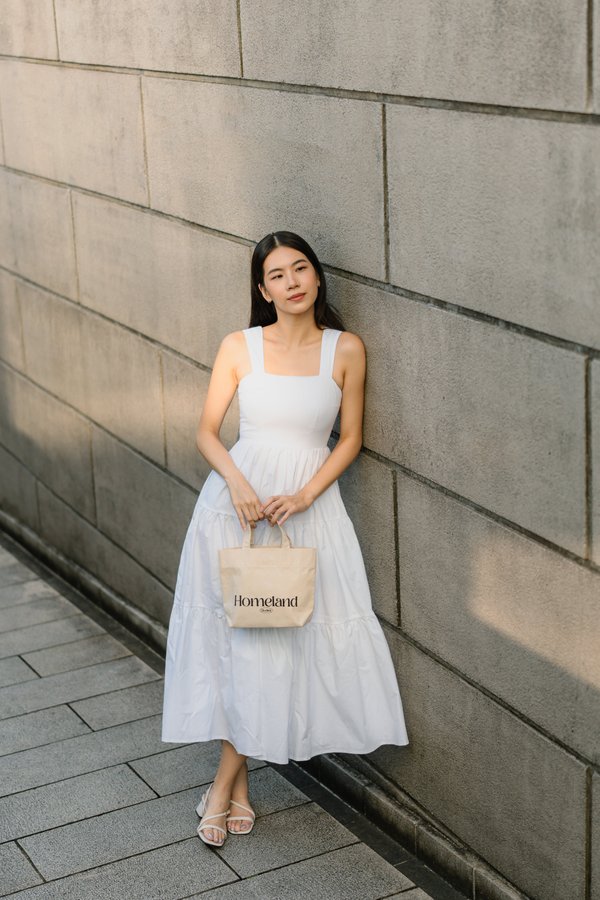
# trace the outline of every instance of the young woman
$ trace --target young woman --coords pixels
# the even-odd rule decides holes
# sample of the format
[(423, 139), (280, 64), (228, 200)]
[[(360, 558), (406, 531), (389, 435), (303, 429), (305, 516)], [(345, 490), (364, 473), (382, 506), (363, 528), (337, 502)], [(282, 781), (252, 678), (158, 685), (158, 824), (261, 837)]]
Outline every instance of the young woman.
[[(363, 341), (345, 329), (337, 312), (328, 304), (324, 272), (312, 248), (296, 233), (281, 231), (267, 235), (255, 246), (251, 266), (251, 312), (249, 328), (226, 335), (219, 346), (197, 432), (197, 446), (212, 468), (199, 495), (183, 545), (169, 625), (164, 688), (162, 740), (166, 742), (201, 742), (221, 738), (223, 751), (215, 777), (198, 806), (198, 834), (204, 842), (220, 847), (228, 834), (249, 833), (255, 819), (248, 793), (247, 757), (283, 764), (329, 752), (368, 753), (383, 743), (408, 745), (402, 704), (389, 648), (373, 608), (363, 560), (355, 531), (342, 500), (337, 480), (361, 449), (366, 362)], [(217, 549), (241, 545), (245, 528), (254, 528), (253, 545), (281, 543), (281, 531), (274, 524), (282, 523), (294, 546), (317, 547), (317, 568), (313, 617), (303, 626), (286, 628), (230, 628), (224, 618)], [(237, 390), (239, 398), (240, 438), (228, 451), (219, 438), (222, 421)], [(331, 452), (327, 444), (339, 410), (340, 438)]]

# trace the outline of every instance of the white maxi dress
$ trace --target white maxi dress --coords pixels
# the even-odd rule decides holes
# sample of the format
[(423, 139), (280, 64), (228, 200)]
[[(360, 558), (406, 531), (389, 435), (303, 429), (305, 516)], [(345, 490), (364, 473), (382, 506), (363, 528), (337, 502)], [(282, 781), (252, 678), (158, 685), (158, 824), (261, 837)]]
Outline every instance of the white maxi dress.
[[(244, 535), (224, 478), (212, 469), (198, 496), (182, 549), (168, 631), (163, 703), (162, 738), (164, 742), (199, 742), (227, 738), (240, 753), (256, 759), (283, 764), (329, 752), (368, 753), (382, 744), (409, 744), (397, 679), (386, 637), (374, 612), (360, 545), (335, 480), (305, 511), (290, 515), (283, 525), (294, 546), (317, 547), (317, 563), (313, 618), (299, 628), (230, 628), (223, 610), (217, 548), (240, 546)], [(331, 453), (327, 444), (340, 407), (342, 391), (332, 377), (335, 350), (340, 330), (328, 328), (323, 331), (319, 374), (310, 377), (264, 373), (263, 326), (244, 328), (252, 369), (238, 384), (240, 419), (239, 439), (228, 451), (262, 502), (272, 495), (297, 493), (317, 471)], [(260, 519), (253, 532), (254, 545), (280, 544), (281, 530)]]

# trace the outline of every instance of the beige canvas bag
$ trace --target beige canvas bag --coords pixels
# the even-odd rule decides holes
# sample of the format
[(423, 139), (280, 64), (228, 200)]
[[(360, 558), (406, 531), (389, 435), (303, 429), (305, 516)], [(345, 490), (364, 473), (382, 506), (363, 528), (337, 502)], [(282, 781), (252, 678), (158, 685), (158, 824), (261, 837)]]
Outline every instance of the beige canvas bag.
[(253, 528), (247, 526), (241, 547), (223, 548), (218, 550), (223, 602), (228, 624), (233, 627), (296, 627), (305, 624), (313, 613), (316, 569), (316, 548), (302, 547), (292, 547), (290, 539), (282, 526), (277, 523), (281, 533), (281, 545), (252, 546)]

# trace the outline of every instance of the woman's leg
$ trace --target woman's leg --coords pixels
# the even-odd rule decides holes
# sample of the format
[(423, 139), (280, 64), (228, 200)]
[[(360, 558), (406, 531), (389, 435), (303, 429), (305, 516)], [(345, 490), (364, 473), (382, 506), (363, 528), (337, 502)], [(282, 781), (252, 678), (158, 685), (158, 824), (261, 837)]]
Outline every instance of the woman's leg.
[[(247, 757), (237, 752), (232, 744), (226, 740), (222, 740), (222, 749), (220, 761), (209, 798), (209, 802), (205, 811), (205, 815), (213, 815), (229, 808), (230, 801), (236, 779), (241, 769), (245, 769)], [(221, 832), (208, 827), (202, 830), (209, 840), (220, 841), (223, 836)], [(220, 818), (208, 820), (225, 829), (225, 815)], [(237, 814), (232, 810), (231, 815)], [(232, 826), (240, 823), (233, 822)], [(236, 794), (236, 800), (240, 798)]]

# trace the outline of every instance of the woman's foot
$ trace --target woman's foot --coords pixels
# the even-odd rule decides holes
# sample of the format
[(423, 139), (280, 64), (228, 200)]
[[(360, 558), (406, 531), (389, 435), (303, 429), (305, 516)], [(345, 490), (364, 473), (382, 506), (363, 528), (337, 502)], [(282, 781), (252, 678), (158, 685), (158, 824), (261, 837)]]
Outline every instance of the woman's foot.
[(230, 807), (230, 816), (244, 816), (248, 819), (235, 818), (227, 822), (227, 828), (229, 832), (241, 833), (250, 831), (253, 826), (254, 811), (252, 810), (248, 796), (248, 772), (247, 763), (244, 763), (239, 771), (233, 786), (229, 803)]
[[(220, 846), (224, 841), (227, 835), (222, 831), (218, 829), (226, 829), (226, 815), (231, 813), (229, 806), (229, 792), (225, 791), (215, 782), (212, 785), (206, 806), (203, 812), (202, 817), (206, 822), (206, 827), (201, 830), (207, 840)], [(206, 820), (206, 817), (215, 815), (219, 813), (218, 817)], [(216, 828), (211, 827), (211, 824), (220, 827)]]

